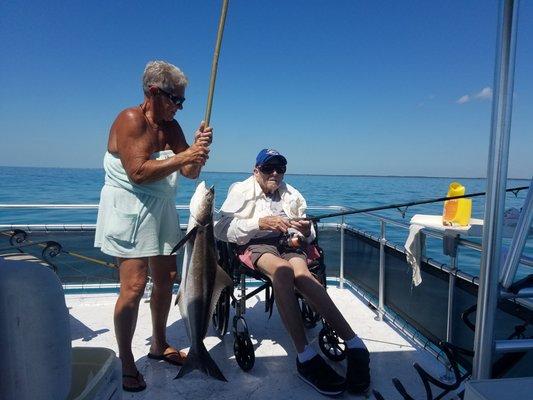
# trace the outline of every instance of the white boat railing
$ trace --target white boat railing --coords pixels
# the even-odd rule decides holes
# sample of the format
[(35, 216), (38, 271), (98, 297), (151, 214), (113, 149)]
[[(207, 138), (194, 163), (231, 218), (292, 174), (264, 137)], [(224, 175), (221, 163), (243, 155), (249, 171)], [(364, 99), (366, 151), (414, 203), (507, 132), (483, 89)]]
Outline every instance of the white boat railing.
[[(37, 232), (40, 231), (48, 232), (87, 231), (95, 231), (96, 224), (83, 223), (79, 224), (0, 224), (0, 230), (11, 230), (18, 229)], [(0, 210), (5, 209), (51, 209), (60, 210), (91, 209), (98, 210), (98, 204), (0, 204)], [(373, 212), (366, 212), (359, 215), (377, 219), (381, 228), (381, 235), (378, 241), (385, 238), (386, 225), (390, 225), (409, 230), (410, 224), (405, 222), (382, 216)], [(340, 223), (333, 223), (325, 222), (318, 225), (328, 228), (341, 229), (340, 268), (342, 272), (344, 265), (344, 229), (352, 226), (345, 222), (345, 217), (342, 215)], [(349, 207), (334, 205), (327, 206), (309, 206), (307, 210), (314, 211), (350, 211)], [(464, 238), (458, 238), (458, 245), (480, 252), (482, 248), (481, 244), (475, 242)], [(428, 236), (440, 239), (444, 239), (444, 232), (427, 228), (423, 228), (422, 233)], [(533, 267), (533, 258), (522, 255), (519, 259), (519, 263), (529, 267)], [(176, 205), (176, 210), (188, 211), (190, 206), (184, 205)], [(469, 281), (477, 280), (477, 277), (467, 274), (463, 278)], [(181, 224), (181, 228), (186, 227), (186, 224)], [(385, 243), (391, 245), (390, 241)], [(343, 279), (343, 273), (340, 278)]]
[[(383, 318), (387, 311), (385, 306), (386, 280), (385, 247), (388, 246), (405, 253), (404, 246), (388, 241), (386, 237), (387, 226), (392, 226), (408, 230), (411, 224), (369, 212), (358, 215), (377, 220), (380, 227), (380, 236), (375, 236), (346, 223), (344, 215), (340, 217), (340, 222), (319, 223), (322, 229), (334, 229), (340, 231), (339, 268), (339, 286), (344, 288), (345, 280), (345, 229), (351, 230), (363, 235), (379, 243), (379, 273), (378, 300), (377, 309), (379, 318)], [(422, 256), (422, 261), (449, 274), (447, 328), (447, 340), (452, 341), (453, 322), (452, 313), (454, 303), (455, 281), (458, 278), (478, 285), (479, 278), (460, 269), (457, 254), (450, 256), (450, 264), (440, 264), (431, 259)], [(95, 224), (0, 224), (0, 230), (23, 230), (29, 232), (89, 232), (95, 230)], [(0, 204), (0, 209), (63, 209), (67, 210), (80, 209), (98, 209), (98, 204)], [(515, 298), (528, 307), (533, 308), (533, 302), (527, 300), (533, 296), (533, 290), (526, 290), (514, 295), (508, 293), (504, 294), (504, 298)], [(308, 210), (313, 212), (322, 211), (350, 211), (349, 207), (331, 205), (329, 206), (309, 206)], [(479, 252), (483, 251), (480, 244), (460, 237), (457, 242), (457, 247), (465, 247)], [(421, 234), (444, 240), (445, 233), (431, 228), (423, 228)], [(522, 265), (533, 268), (533, 258), (521, 255), (518, 260)], [(176, 205), (176, 210), (188, 211), (189, 207), (185, 205)], [(185, 229), (187, 224), (182, 224), (180, 228)]]

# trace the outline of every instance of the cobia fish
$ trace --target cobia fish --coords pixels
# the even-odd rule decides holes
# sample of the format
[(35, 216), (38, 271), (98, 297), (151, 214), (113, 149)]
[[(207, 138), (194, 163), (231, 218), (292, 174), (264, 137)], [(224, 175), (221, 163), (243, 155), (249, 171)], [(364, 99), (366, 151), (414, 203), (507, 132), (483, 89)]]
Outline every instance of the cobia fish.
[[(181, 284), (176, 302), (179, 306), (180, 312), (184, 321), (191, 345), (186, 361), (175, 378), (180, 378), (195, 369), (199, 369), (208, 375), (220, 380), (226, 381), (225, 377), (209, 354), (203, 342), (211, 319), (214, 308), (223, 289), (232, 286), (232, 280), (227, 274), (217, 263), (217, 254), (213, 229), (214, 188), (207, 188), (203, 180), (197, 187), (191, 199), (190, 206), (190, 217), (187, 236), (187, 245), (185, 253)], [(182, 245), (182, 240), (176, 247)]]

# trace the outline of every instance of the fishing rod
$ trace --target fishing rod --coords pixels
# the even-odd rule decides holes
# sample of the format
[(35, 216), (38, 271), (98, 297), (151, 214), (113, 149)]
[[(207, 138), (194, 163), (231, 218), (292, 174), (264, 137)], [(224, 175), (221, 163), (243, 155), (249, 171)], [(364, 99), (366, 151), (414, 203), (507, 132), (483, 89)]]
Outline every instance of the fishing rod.
[[(318, 221), (322, 219), (334, 217), (354, 214), (368, 212), (391, 209), (398, 209), (404, 217), (407, 208), (411, 206), (424, 204), (435, 203), (455, 199), (476, 197), (485, 195), (487, 192), (480, 192), (466, 195), (443, 197), (435, 199), (430, 199), (421, 201), (411, 202), (374, 207), (362, 209), (354, 209), (346, 211), (331, 213), (312, 217), (294, 218), (289, 219), (292, 221)], [(506, 189), (506, 192), (513, 192), (515, 195), (522, 190), (528, 189), (530, 186), (524, 186)], [(402, 208), (406, 208), (403, 211)]]
[(39, 245), (37, 246), (45, 247), (48, 242), (49, 241), (39, 242), (35, 242), (29, 241), (23, 244), (14, 244), (8, 247), (6, 247), (0, 248), (0, 252), (16, 249), (21, 249), (27, 247), (34, 246)]
[(228, 5), (229, 0), (223, 0), (222, 9), (219, 21), (218, 29), (215, 47), (212, 64), (210, 82), (208, 94), (206, 110), (204, 120), (206, 125), (204, 126), (209, 126), (210, 119), (215, 85), (216, 79), (217, 74), (218, 62), (222, 40), (226, 17)]
[[(5, 248), (0, 249), (0, 251), (4, 251), (9, 250), (16, 248), (17, 249), (33, 246), (37, 246), (43, 248), (43, 258), (45, 258), (44, 255), (45, 250), (49, 249), (53, 249), (55, 247), (53, 256), (62, 253), (69, 255), (73, 257), (111, 268), (116, 269), (119, 267), (116, 264), (91, 257), (78, 253), (70, 251), (64, 250), (60, 243), (54, 241), (38, 242), (28, 240), (23, 243), (12, 244), (12, 246)], [(3, 236), (11, 236), (6, 232), (0, 232)]]
[[(225, 24), (229, 0), (223, 0), (221, 13), (218, 26), (217, 35), (213, 57), (210, 80), (205, 115), (204, 117), (205, 127), (209, 126), (210, 120), (215, 86), (218, 66), (218, 63)], [(195, 181), (195, 187), (198, 186), (199, 174)]]
[(114, 269), (118, 269), (118, 265), (114, 263), (105, 261), (91, 257), (86, 256), (82, 254), (77, 253), (70, 251), (68, 251), (61, 249), (61, 252), (65, 253), (73, 257), (87, 261), (104, 266), (110, 268)]

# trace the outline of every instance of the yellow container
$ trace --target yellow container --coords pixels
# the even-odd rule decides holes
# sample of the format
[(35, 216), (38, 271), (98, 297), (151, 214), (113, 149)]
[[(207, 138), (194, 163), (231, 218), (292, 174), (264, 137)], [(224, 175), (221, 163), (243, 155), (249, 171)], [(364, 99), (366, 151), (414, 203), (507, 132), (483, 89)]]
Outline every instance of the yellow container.
[(472, 199), (468, 198), (462, 198), (458, 199), (458, 203), (457, 212), (453, 222), (461, 226), (465, 226), (469, 225), (470, 220), (471, 216), (472, 206)]
[(449, 189), (446, 197), (450, 197), (461, 196), (465, 194), (465, 187), (458, 182), (453, 181), (449, 186)]
[[(471, 199), (452, 199), (444, 202), (443, 219), (443, 225), (450, 226), (456, 225), (467, 226), (470, 222), (472, 203)], [(465, 194), (465, 187), (458, 182), (452, 182), (449, 186), (447, 197), (461, 196)]]

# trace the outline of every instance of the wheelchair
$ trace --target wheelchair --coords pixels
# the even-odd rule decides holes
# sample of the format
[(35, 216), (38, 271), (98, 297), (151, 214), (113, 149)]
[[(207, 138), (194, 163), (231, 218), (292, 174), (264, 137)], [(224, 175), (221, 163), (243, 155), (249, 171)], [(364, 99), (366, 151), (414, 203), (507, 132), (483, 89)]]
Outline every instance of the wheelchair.
[[(234, 338), (234, 354), (237, 362), (241, 369), (245, 371), (251, 370), (255, 362), (254, 348), (250, 336), (248, 326), (244, 317), (246, 310), (246, 300), (265, 290), (265, 311), (271, 317), (274, 305), (274, 295), (271, 281), (267, 276), (251, 267), (251, 261), (244, 255), (239, 253), (235, 244), (221, 241), (217, 241), (217, 246), (219, 257), (219, 265), (229, 274), (233, 281), (235, 290), (224, 289), (214, 310), (212, 320), (217, 335), (222, 338), (228, 332), (230, 308), (235, 308), (235, 315), (232, 322), (232, 331)], [(319, 346), (324, 355), (334, 361), (342, 361), (345, 357), (346, 346), (344, 342), (321, 316), (308, 304), (300, 293), (295, 289), (304, 325), (308, 329), (314, 328), (320, 320), (322, 327), (318, 338)], [(324, 255), (316, 240), (307, 247), (309, 270), (322, 285), (326, 288), (326, 277)], [(249, 293), (246, 292), (247, 278), (251, 278), (259, 281), (259, 286)]]

